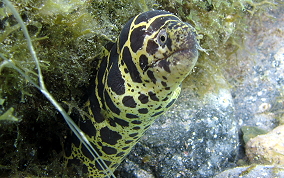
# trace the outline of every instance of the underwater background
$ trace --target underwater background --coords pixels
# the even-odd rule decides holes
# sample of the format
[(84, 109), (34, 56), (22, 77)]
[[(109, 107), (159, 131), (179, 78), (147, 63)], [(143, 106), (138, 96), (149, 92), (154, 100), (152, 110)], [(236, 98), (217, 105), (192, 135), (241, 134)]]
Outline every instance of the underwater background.
[[(37, 0), (16, 0), (11, 1), (25, 22), (37, 53), (47, 89), (69, 114), (80, 106), (86, 92), (96, 60), (103, 56), (105, 52), (104, 46), (110, 41), (114, 42), (127, 21), (138, 13), (156, 9), (169, 11), (195, 27), (200, 37), (200, 44), (208, 53), (201, 52), (196, 67), (183, 84), (182, 94), (172, 108), (157, 120), (135, 147), (127, 158), (115, 172), (116, 177), (227, 177), (236, 175), (245, 177), (268, 176), (279, 177), (284, 176), (284, 127), (284, 46), (283, 42), (284, 18), (283, 20), (284, 4), (282, 0), (228, 0), (222, 1), (200, 0), (185, 1), (181, 0), (157, 0), (121, 1), (103, 0), (93, 1), (71, 0), (67, 1)], [(0, 177), (43, 177), (68, 176), (62, 161), (63, 151), (62, 144), (69, 129), (61, 115), (39, 90), (26, 80), (22, 75), (5, 63), (4, 58), (0, 59)], [(11, 61), (34, 81), (38, 80), (35, 64), (32, 58), (25, 38), (19, 24), (2, 0), (0, 6), (0, 53)]]

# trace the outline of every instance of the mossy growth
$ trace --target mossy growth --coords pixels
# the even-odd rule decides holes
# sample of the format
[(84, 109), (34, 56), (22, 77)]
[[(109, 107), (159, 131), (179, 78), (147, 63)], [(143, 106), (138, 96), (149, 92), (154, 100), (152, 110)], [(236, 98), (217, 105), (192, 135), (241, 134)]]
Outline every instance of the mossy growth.
[[(214, 87), (226, 87), (228, 86), (219, 80), (222, 76), (223, 66), (228, 64), (227, 58), (242, 46), (242, 34), (246, 32), (247, 20), (253, 15), (258, 15), (267, 8), (275, 4), (271, 1), (258, 0), (218, 1), (205, 0), (201, 1), (162, 0), (116, 1), (111, 0), (91, 1), (74, 0), (66, 1), (38, 0), (12, 0), (13, 4), (16, 8), (27, 26), (40, 62), (46, 86), (55, 99), (68, 109), (64, 102), (80, 105), (84, 101), (84, 97), (97, 60), (105, 53), (104, 45), (111, 41), (115, 41), (124, 24), (132, 17), (144, 11), (156, 9), (167, 10), (177, 15), (184, 21), (191, 23), (197, 30), (201, 36), (201, 46), (206, 49), (209, 55), (201, 53), (195, 72), (189, 77), (189, 81), (194, 81), (190, 87), (199, 92), (200, 97)], [(0, 161), (0, 177), (11, 175), (26, 176), (47, 176), (64, 175), (64, 170), (59, 158), (62, 154), (61, 144), (68, 129), (63, 119), (52, 105), (47, 101), (43, 95), (15, 70), (8, 68), (2, 59), (0, 59), (0, 116), (2, 117), (10, 108), (14, 108), (14, 113), (9, 113), (11, 117), (20, 118), (22, 122), (11, 122), (1, 123), (0, 136), (0, 151), (2, 159)], [(35, 65), (27, 46), (26, 40), (17, 22), (8, 8), (1, 0), (0, 5), (0, 53), (9, 59), (36, 82), (38, 77), (36, 72)]]
[(269, 131), (266, 131), (256, 127), (244, 126), (241, 129), (241, 130), (243, 134), (243, 139), (245, 143), (245, 144), (252, 138), (254, 138), (259, 135), (265, 134)]

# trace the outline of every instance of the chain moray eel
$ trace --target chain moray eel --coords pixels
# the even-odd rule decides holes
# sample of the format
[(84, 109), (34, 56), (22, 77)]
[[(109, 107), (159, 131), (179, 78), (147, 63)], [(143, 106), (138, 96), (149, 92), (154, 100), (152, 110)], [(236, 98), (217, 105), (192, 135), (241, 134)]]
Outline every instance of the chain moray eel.
[[(183, 22), (176, 16), (166, 11), (155, 10), (142, 13), (128, 21), (124, 27), (117, 41), (110, 50), (108, 55), (99, 62), (96, 72), (95, 79), (91, 83), (91, 89), (87, 106), (89, 116), (81, 119), (79, 126), (100, 157), (112, 172), (115, 170), (138, 140), (154, 121), (157, 116), (163, 113), (172, 105), (179, 95), (181, 88), (181, 83), (193, 68), (197, 60), (199, 46), (195, 29), (187, 23)], [(79, 161), (83, 166), (82, 173), (87, 173), (88, 177), (111, 177), (97, 162), (95, 158), (90, 155), (88, 151), (82, 143), (75, 139), (69, 146), (65, 154), (68, 163)]]

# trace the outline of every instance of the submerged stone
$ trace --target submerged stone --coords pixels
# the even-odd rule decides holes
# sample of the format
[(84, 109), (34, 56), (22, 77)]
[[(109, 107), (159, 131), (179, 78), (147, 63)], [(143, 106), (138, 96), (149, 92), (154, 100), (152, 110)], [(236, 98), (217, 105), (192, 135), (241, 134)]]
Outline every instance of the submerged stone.
[(279, 178), (284, 177), (284, 167), (280, 166), (264, 165), (254, 165), (256, 166), (240, 167), (235, 167), (237, 168), (227, 170), (215, 176), (214, 178), (233, 178), (237, 177), (248, 178), (257, 177), (266, 178), (277, 177)]
[(273, 164), (284, 165), (284, 125), (277, 127), (270, 132), (264, 135), (260, 135), (254, 138), (250, 139), (246, 145), (246, 154), (251, 163), (266, 164)]
[[(192, 90), (185, 88), (180, 97), (172, 109), (168, 111), (165, 115), (160, 117), (149, 129), (145, 134), (132, 152), (128, 157), (128, 161), (119, 169), (120, 177), (137, 176), (141, 169), (149, 171), (147, 176), (172, 177), (211, 177), (226, 168), (235, 166), (238, 144), (238, 134), (236, 121), (234, 117), (234, 109), (232, 99), (228, 88), (223, 88), (216, 92), (208, 92), (203, 99), (199, 98)], [(146, 156), (148, 158), (146, 162), (142, 162)]]

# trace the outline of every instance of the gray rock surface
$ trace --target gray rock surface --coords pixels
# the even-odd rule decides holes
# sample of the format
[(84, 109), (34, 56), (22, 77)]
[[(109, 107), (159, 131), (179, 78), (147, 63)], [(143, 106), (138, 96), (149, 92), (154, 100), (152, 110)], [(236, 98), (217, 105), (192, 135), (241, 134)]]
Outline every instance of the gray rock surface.
[(284, 55), (283, 57), (284, 49), (284, 20), (283, 15), (284, 11), (282, 7), (276, 10), (272, 10), (263, 16), (261, 22), (255, 20), (251, 22), (251, 33), (247, 34), (244, 49), (238, 51), (233, 58), (239, 61), (240, 66), (232, 66), (232, 68), (228, 69), (229, 73), (233, 73), (234, 70), (239, 70), (238, 76), (230, 76), (232, 81), (238, 77), (243, 80), (233, 88), (232, 93), (236, 110), (236, 117), (238, 118), (240, 126), (246, 125), (253, 126), (257, 126), (262, 129), (269, 131), (276, 127), (279, 121), (277, 117), (283, 109), (284, 79)]
[(179, 100), (175, 104), (166, 114), (162, 116), (152, 125), (132, 151), (123, 165), (123, 169), (118, 170), (120, 177), (137, 177), (141, 178), (152, 177), (210, 177), (223, 170), (228, 167), (233, 167), (236, 160), (238, 143), (238, 135), (237, 126), (234, 115), (233, 101), (231, 97), (229, 89), (222, 89), (218, 92), (211, 93), (207, 93), (203, 100), (195, 96), (190, 89), (184, 88)]
[(255, 165), (257, 166), (239, 167), (235, 167), (237, 168), (227, 170), (213, 177), (216, 178), (240, 178), (238, 177), (247, 178), (254, 178), (258, 177), (265, 178), (284, 178), (284, 167), (279, 166), (265, 165)]
[[(240, 66), (235, 66), (228, 70), (230, 75), (234, 70), (245, 71), (237, 73), (239, 75), (227, 77), (233, 81), (237, 78), (243, 78), (240, 84), (234, 86), (232, 93), (236, 110), (235, 114), (240, 127), (245, 126), (252, 126), (257, 127), (266, 131), (270, 131), (279, 124), (283, 124), (284, 94), (284, 26), (284, 16), (283, 18), (284, 9), (280, 7), (266, 13), (262, 18), (261, 23), (255, 19), (251, 21), (251, 33), (248, 33), (245, 42), (245, 48), (237, 52), (235, 56), (236, 60), (240, 60)], [(284, 177), (283, 167), (266, 166), (256, 165), (253, 167), (241, 167), (229, 170), (219, 174), (216, 178), (230, 177), (262, 177), (266, 178), (275, 177), (280, 178)], [(277, 137), (269, 139), (273, 141), (283, 145)], [(246, 159), (245, 155), (242, 156)]]

